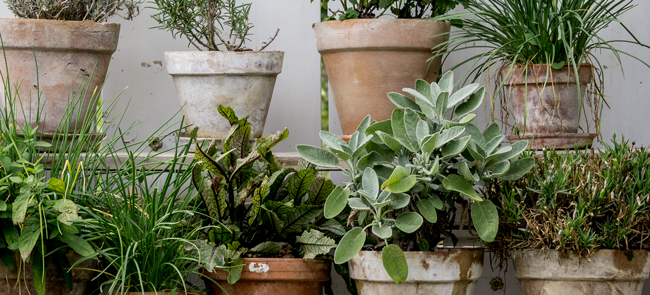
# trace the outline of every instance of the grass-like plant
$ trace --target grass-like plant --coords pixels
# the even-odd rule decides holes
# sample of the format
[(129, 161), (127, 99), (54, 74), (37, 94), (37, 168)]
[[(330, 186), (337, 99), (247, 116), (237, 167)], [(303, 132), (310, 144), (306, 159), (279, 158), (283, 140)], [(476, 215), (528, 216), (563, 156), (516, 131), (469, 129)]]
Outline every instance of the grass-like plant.
[(460, 4), (464, 4), (468, 0), (363, 0), (359, 1), (355, 0), (337, 0), (341, 4), (342, 10), (333, 10), (329, 9), (329, 3), (336, 0), (321, 0), (322, 9), (328, 16), (323, 20), (333, 20), (339, 18), (337, 20), (371, 18), (378, 18), (391, 13), (399, 18), (422, 18), (435, 17), (446, 13)]
[[(236, 0), (154, 0), (156, 13), (151, 17), (160, 25), (153, 28), (170, 31), (174, 37), (179, 36), (185, 36), (191, 45), (195, 46), (198, 50), (220, 51), (220, 46), (224, 46), (226, 51), (251, 51), (245, 45), (253, 25), (249, 20), (249, 14), (252, 3), (239, 4)], [(279, 28), (273, 37), (257, 51), (262, 51), (274, 41), (279, 31)]]
[[(479, 49), (485, 51), (464, 58), (462, 62), (452, 66), (452, 70), (464, 65), (470, 65), (470, 70), (466, 73), (467, 79), (478, 80), (484, 73), (488, 75), (487, 79), (496, 78), (494, 97), (500, 95), (505, 81), (511, 73), (514, 65), (521, 65), (527, 67), (534, 64), (547, 64), (549, 69), (560, 69), (567, 65), (571, 74), (577, 77), (579, 68), (582, 63), (591, 62), (598, 73), (603, 73), (603, 65), (597, 56), (604, 51), (612, 52), (623, 70), (621, 55), (628, 55), (649, 67), (643, 60), (614, 46), (618, 44), (633, 44), (645, 47), (619, 19), (620, 16), (634, 8), (633, 0), (472, 0), (467, 3), (468, 16), (461, 17), (462, 25), (450, 33), (450, 39), (434, 49), (434, 57), (455, 55), (469, 49)], [(604, 40), (600, 32), (614, 22), (621, 24), (630, 39)], [(595, 86), (596, 99), (604, 99), (601, 82), (605, 77), (600, 77)], [(510, 66), (508, 74), (502, 77), (497, 74), (502, 66)], [(593, 114), (598, 117), (602, 111), (602, 104), (595, 104), (601, 107)], [(492, 110), (499, 100), (491, 98)], [(582, 97), (578, 86), (578, 97)], [(548, 70), (547, 77), (551, 86), (550, 79)], [(494, 111), (491, 117), (494, 121)], [(504, 106), (508, 104), (506, 99)]]
[(131, 20), (140, 13), (139, 6), (145, 1), (137, 0), (34, 0), (5, 0), (10, 10), (17, 16), (23, 18), (61, 20), (80, 21), (89, 20), (97, 22), (103, 22), (114, 15), (118, 15), (127, 20)]
[(612, 143), (601, 150), (592, 149), (580, 151), (544, 151), (543, 156), (536, 156), (536, 167), (524, 177), (516, 181), (504, 181), (491, 183), (485, 193), (498, 208), (501, 214), (499, 231), (494, 242), (489, 244), (490, 249), (505, 259), (509, 258), (509, 251), (542, 249), (565, 250), (577, 251), (582, 257), (589, 257), (596, 249), (616, 249), (620, 250), (647, 249), (650, 219), (650, 157), (647, 148), (635, 148), (633, 143), (625, 140), (617, 141), (615, 135)]

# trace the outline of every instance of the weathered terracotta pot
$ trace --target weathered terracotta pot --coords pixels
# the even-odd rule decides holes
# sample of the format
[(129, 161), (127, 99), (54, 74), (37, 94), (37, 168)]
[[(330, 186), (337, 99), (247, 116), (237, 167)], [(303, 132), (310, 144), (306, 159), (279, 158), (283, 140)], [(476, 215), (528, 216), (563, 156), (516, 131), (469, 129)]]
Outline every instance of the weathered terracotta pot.
[(483, 248), (435, 248), (435, 251), (425, 252), (405, 252), (409, 270), (407, 281), (399, 285), (395, 284), (386, 272), (382, 263), (380, 251), (362, 251), (349, 262), (350, 270), (350, 277), (355, 280), (360, 295), (473, 295), (475, 291), (477, 282), (482, 277), (484, 252)]
[(548, 251), (534, 250), (532, 251), (514, 252), (513, 259), (516, 275), (520, 281), (524, 295), (609, 295), (613, 294), (628, 295), (640, 295), (643, 289), (644, 281), (648, 279), (650, 270), (650, 261), (646, 250), (623, 251), (613, 250), (596, 250), (595, 254), (587, 260), (579, 258), (574, 251), (563, 252), (552, 250)]
[(316, 34), (318, 51), (322, 55), (344, 135), (351, 135), (365, 116), (370, 114), (373, 120), (379, 121), (389, 119), (395, 106), (387, 97), (388, 92), (401, 92), (403, 88), (413, 88), (417, 79), (424, 79), (430, 82), (437, 80), (441, 60), (439, 58), (430, 63), (426, 61), (432, 56), (432, 48), (449, 39), (448, 35), (433, 37), (450, 31), (450, 23), (417, 19), (357, 19), (353, 20), (320, 22), (313, 25)]
[(223, 292), (222, 288), (230, 295), (262, 295), (271, 294), (288, 295), (311, 294), (322, 294), (323, 290), (323, 284), (330, 279), (330, 268), (331, 264), (329, 261), (296, 259), (292, 258), (244, 258), (243, 264), (245, 264), (240, 280), (232, 285), (227, 283), (227, 273), (223, 271), (208, 272), (204, 270), (204, 274), (220, 283), (220, 287), (213, 283), (208, 281), (214, 295), (227, 294)]
[[(500, 69), (501, 77), (506, 77), (504, 83), (506, 94), (509, 98), (511, 112), (520, 131), (523, 136), (534, 136), (536, 142), (539, 138), (540, 143), (532, 143), (537, 146), (563, 148), (573, 148), (574, 143), (583, 144), (585, 135), (578, 135), (578, 129), (580, 114), (583, 110), (581, 105), (586, 95), (587, 87), (592, 81), (593, 75), (591, 65), (583, 63), (578, 70), (578, 80), (576, 80), (573, 68), (566, 66), (559, 70), (551, 69), (550, 73), (546, 64), (526, 66), (522, 65), (515, 65), (511, 70), (510, 65), (505, 66)], [(572, 134), (557, 137), (552, 134)], [(580, 85), (580, 97), (578, 93), (578, 81)], [(592, 144), (589, 139), (587, 145)]]
[[(94, 276), (94, 272), (87, 270), (79, 270), (79, 268), (84, 268), (91, 269), (96, 268), (96, 262), (92, 260), (86, 260), (72, 270), (73, 289), (69, 290), (65, 283), (60, 269), (52, 263), (48, 266), (46, 280), (46, 295), (83, 295), (87, 294), (87, 286)], [(37, 294), (33, 284), (32, 273), (32, 266), (30, 262), (26, 263), (19, 276), (17, 272), (19, 256), (15, 255), (14, 260), (15, 270), (8, 269), (4, 264), (0, 263), (0, 295)], [(71, 252), (67, 254), (70, 265), (77, 261), (81, 258), (78, 254)]]
[(277, 76), (282, 70), (284, 53), (279, 51), (261, 52), (210, 52), (187, 51), (183, 52), (166, 52), (167, 71), (173, 78), (179, 101), (183, 107), (185, 122), (199, 128), (198, 137), (211, 138), (224, 138), (230, 129), (230, 123), (218, 113), (218, 105), (231, 106), (239, 118), (248, 116), (251, 124), (253, 137), (257, 138), (262, 136)]
[[(106, 75), (112, 55), (118, 44), (120, 24), (98, 23), (91, 21), (70, 21), (23, 19), (15, 19), (0, 19), (0, 34), (3, 40), (10, 80), (13, 94), (16, 85), (20, 84), (19, 92), (20, 102), (14, 102), (16, 108), (20, 109), (22, 104), (29, 122), (33, 126), (39, 125), (39, 129), (48, 132), (56, 132), (60, 121), (63, 117), (71, 96), (82, 85), (82, 89), (88, 88), (85, 94), (78, 93), (75, 97), (83, 96), (84, 106), (79, 108), (81, 113), (79, 121), (76, 114), (70, 117), (70, 129), (79, 128), (84, 124), (83, 118), (94, 118), (95, 107), (90, 107), (94, 90), (99, 91)], [(42, 92), (41, 103), (42, 104), (40, 122), (36, 122), (36, 111), (38, 107), (38, 92)], [(5, 59), (0, 58), (0, 70), (6, 78)], [(16, 116), (20, 124), (24, 124), (23, 115)], [(4, 91), (0, 91), (0, 98), (4, 104)], [(85, 114), (88, 109), (93, 114)], [(38, 64), (38, 78), (36, 73)], [(31, 117), (29, 112), (31, 107)]]

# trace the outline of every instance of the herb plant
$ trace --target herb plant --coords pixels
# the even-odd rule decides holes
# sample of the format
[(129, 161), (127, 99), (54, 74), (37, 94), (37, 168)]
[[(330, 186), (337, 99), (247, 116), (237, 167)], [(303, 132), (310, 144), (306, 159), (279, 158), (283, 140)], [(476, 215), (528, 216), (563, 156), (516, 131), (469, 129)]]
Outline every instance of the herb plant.
[(322, 0), (322, 9), (327, 12), (328, 16), (323, 20), (333, 20), (338, 18), (338, 20), (372, 18), (379, 18), (387, 13), (391, 13), (399, 18), (426, 18), (439, 16), (444, 14), (458, 5), (466, 2), (469, 0), (339, 0), (343, 10), (334, 11), (328, 8), (330, 2), (337, 0)]
[(297, 169), (283, 167), (273, 155), (272, 148), (290, 134), (288, 130), (265, 136), (251, 144), (251, 127), (246, 118), (239, 119), (231, 108), (219, 106), (219, 112), (230, 121), (232, 127), (229, 135), (224, 138), (222, 150), (218, 149), (214, 143), (205, 152), (197, 145), (196, 159), (198, 163), (194, 166), (192, 180), (203, 200), (209, 214), (208, 224), (211, 228), (207, 239), (198, 243), (200, 263), (210, 272), (218, 269), (229, 272), (228, 282), (234, 284), (242, 274), (242, 257), (302, 257), (309, 260), (328, 253), (336, 244), (328, 235), (339, 236), (346, 233), (339, 219), (328, 220), (323, 217), (323, 205), (328, 195), (335, 190), (332, 181), (318, 175), (315, 166), (304, 163)]
[[(408, 273), (403, 251), (430, 251), (446, 237), (454, 238), (452, 231), (456, 215), (456, 204), (471, 200), (471, 217), (479, 237), (488, 243), (494, 239), (498, 228), (498, 217), (496, 207), (481, 197), (474, 187), (484, 185), (497, 179), (518, 179), (532, 168), (532, 159), (517, 159), (527, 146), (526, 141), (499, 148), (504, 138), (497, 124), (492, 124), (483, 133), (471, 123), (476, 116), (472, 113), (481, 105), (486, 89), (476, 84), (469, 85), (453, 93), (453, 72), (447, 72), (441, 78), (439, 84), (418, 80), (414, 89), (403, 89), (415, 98), (415, 102), (406, 96), (398, 93), (387, 94), (397, 107), (388, 121), (372, 122), (369, 116), (364, 119), (348, 143), (328, 132), (321, 131), (320, 135), (327, 149), (304, 145), (297, 146), (297, 150), (305, 159), (318, 166), (336, 168), (342, 160), (348, 168), (341, 168), (351, 180), (343, 187), (337, 187), (326, 200), (324, 211), (325, 217), (335, 217), (348, 206), (355, 210), (350, 219), (356, 219), (358, 225), (346, 233), (339, 243), (334, 255), (334, 261), (338, 264), (347, 262), (363, 249), (372, 250), (382, 249), (384, 268), (398, 285), (406, 280)], [(377, 239), (373, 246), (366, 246), (367, 230)]]
[(139, 6), (144, 1), (136, 0), (39, 0), (4, 0), (8, 5), (10, 10), (17, 16), (23, 18), (61, 20), (80, 21), (89, 20), (97, 22), (103, 22), (114, 15), (118, 15), (127, 20), (131, 20), (139, 14)]
[[(220, 46), (224, 46), (226, 51), (252, 51), (244, 46), (253, 26), (249, 19), (249, 14), (252, 3), (238, 4), (236, 0), (154, 0), (155, 8), (159, 12), (151, 16), (160, 25), (154, 28), (170, 31), (174, 37), (179, 36), (185, 36), (191, 44), (201, 51), (205, 48), (209, 51), (220, 51)], [(257, 51), (262, 51), (274, 41), (279, 31), (279, 28), (275, 34), (268, 42), (264, 42), (262, 47)]]
[(536, 166), (530, 173), (516, 181), (505, 181), (493, 182), (486, 188), (488, 197), (497, 207), (500, 212), (500, 229), (494, 242), (488, 246), (505, 261), (509, 256), (509, 251), (542, 249), (571, 250), (578, 252), (581, 257), (589, 257), (597, 249), (616, 249), (621, 250), (648, 249), (648, 228), (650, 212), (650, 157), (647, 148), (636, 148), (626, 140), (617, 141), (614, 135), (611, 145), (606, 144), (603, 150), (596, 149), (567, 151), (544, 150), (543, 155), (530, 155), (536, 159)]
[[(595, 100), (605, 99), (602, 92), (603, 67), (597, 55), (605, 51), (613, 52), (623, 72), (620, 56), (627, 55), (649, 66), (643, 60), (615, 47), (616, 44), (634, 44), (645, 47), (618, 18), (635, 7), (632, 0), (563, 0), (559, 1), (543, 0), (472, 0), (465, 3), (470, 15), (460, 18), (459, 30), (451, 31), (449, 40), (434, 48), (434, 57), (447, 56), (472, 48), (480, 48), (485, 51), (465, 58), (463, 62), (452, 66), (452, 70), (467, 64), (471, 67), (466, 74), (468, 79), (477, 80), (485, 73), (496, 81), (494, 96), (502, 95), (502, 88), (516, 65), (527, 67), (536, 64), (546, 64), (548, 69), (543, 86), (555, 87), (551, 84), (550, 69), (558, 70), (567, 67), (567, 72), (578, 80), (578, 69), (582, 63), (592, 63), (600, 78), (588, 94), (593, 93)], [(630, 39), (604, 40), (600, 32), (614, 22), (619, 23)], [(602, 103), (593, 103), (596, 107), (592, 111), (596, 125), (600, 124), (598, 118), (602, 110)], [(509, 67), (506, 76), (490, 74), (498, 71), (501, 66)], [(506, 118), (508, 99), (504, 97), (501, 101)], [(581, 101), (580, 105), (584, 107), (584, 102), (578, 86), (578, 96)], [(491, 99), (493, 110), (498, 99)], [(502, 118), (503, 124), (508, 121)]]
[(86, 259), (100, 258), (101, 272), (95, 279), (109, 277), (101, 284), (100, 291), (110, 294), (121, 294), (129, 292), (161, 292), (165, 291), (181, 293), (198, 289), (188, 282), (188, 275), (200, 273), (197, 262), (187, 249), (191, 247), (199, 229), (190, 225), (194, 222), (194, 210), (199, 200), (190, 184), (192, 160), (188, 153), (190, 143), (180, 147), (177, 142), (172, 151), (172, 157), (167, 161), (155, 160), (159, 153), (144, 157), (136, 157), (132, 151), (126, 160), (121, 163), (118, 168), (97, 178), (98, 185), (85, 196), (84, 211), (89, 218), (84, 224), (93, 233), (96, 244), (101, 246), (95, 255), (86, 257)]

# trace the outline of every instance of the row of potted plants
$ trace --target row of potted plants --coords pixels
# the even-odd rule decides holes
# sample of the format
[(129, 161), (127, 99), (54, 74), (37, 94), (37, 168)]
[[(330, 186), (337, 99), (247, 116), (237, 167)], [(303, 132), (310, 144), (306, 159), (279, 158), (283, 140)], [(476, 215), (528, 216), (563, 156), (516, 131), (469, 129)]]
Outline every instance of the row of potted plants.
[[(16, 122), (18, 115), (6, 107), (2, 115), (3, 227), (2, 259), (8, 275), (7, 288), (42, 294), (83, 294), (92, 290), (87, 281), (98, 282), (103, 292), (203, 292), (187, 279), (192, 274), (202, 277), (216, 294), (250, 294), (256, 292), (320, 293), (329, 277), (330, 250), (335, 248), (333, 258), (339, 272), (355, 281), (348, 289), (361, 294), (388, 294), (392, 292), (419, 294), (473, 294), (483, 268), (483, 249), (448, 248), (437, 246), (446, 238), (454, 239), (454, 228), (459, 214), (491, 250), (504, 261), (512, 256), (525, 294), (564, 294), (569, 289), (578, 294), (640, 294), (648, 274), (648, 183), (650, 160), (646, 149), (634, 149), (634, 143), (615, 140), (601, 151), (591, 150), (571, 152), (547, 151), (537, 157), (523, 140), (501, 148), (504, 137), (495, 123), (482, 132), (471, 122), (487, 91), (475, 83), (453, 92), (454, 76), (448, 71), (437, 84), (417, 79), (415, 88), (404, 90), (417, 98), (415, 102), (395, 92), (389, 97), (396, 106), (390, 119), (378, 122), (366, 117), (347, 143), (329, 132), (320, 132), (325, 148), (302, 145), (296, 148), (306, 160), (297, 169), (286, 168), (274, 158), (272, 148), (290, 134), (286, 129), (251, 142), (252, 128), (245, 117), (240, 119), (230, 107), (219, 107), (220, 114), (229, 121), (232, 129), (221, 145), (197, 146), (195, 155), (188, 154), (191, 143), (174, 147), (174, 157), (164, 162), (155, 161), (157, 155), (136, 159), (149, 141), (130, 145), (129, 157), (112, 170), (108, 160), (118, 158), (115, 143), (125, 139), (117, 132), (106, 144), (84, 150), (97, 123), (84, 125), (73, 138), (56, 136), (53, 144), (42, 142), (42, 131)], [(341, 168), (351, 181), (339, 187), (317, 173), (316, 167)], [(183, 129), (183, 124), (171, 130), (160, 130), (158, 136)], [(12, 97), (11, 86), (5, 85), (5, 96)], [(39, 149), (56, 147), (44, 155)], [(75, 101), (84, 101), (81, 91)], [(189, 135), (196, 139), (197, 128)]]
[[(509, 140), (526, 139), (535, 147), (559, 147), (588, 146), (599, 132), (601, 111), (607, 103), (602, 92), (603, 70), (596, 51), (609, 50), (617, 56), (629, 54), (612, 46), (622, 42), (645, 46), (627, 29), (632, 41), (621, 40), (607, 41), (599, 36), (600, 31), (633, 7), (632, 0), (550, 1), (439, 0), (433, 1), (358, 1), (340, 0), (342, 10), (328, 10), (328, 1), (321, 1), (326, 21), (314, 24), (318, 50), (322, 54), (343, 130), (343, 139), (348, 140), (367, 113), (379, 121), (390, 118), (393, 108), (384, 94), (409, 87), (413, 80), (437, 81), (442, 59), (474, 46), (466, 46), (479, 41), (486, 52), (471, 56), (458, 65), (450, 65), (452, 69), (467, 64), (472, 65), (467, 77), (475, 81), (483, 74), (496, 85), (489, 98), (490, 119), (511, 127)], [(242, 116), (249, 116), (256, 138), (261, 137), (277, 76), (282, 70), (283, 52), (262, 52), (276, 37), (278, 32), (256, 52), (246, 47), (247, 36), (253, 27), (249, 19), (250, 4), (238, 4), (233, 0), (205, 1), (182, 1), (156, 0), (151, 8), (157, 11), (152, 17), (160, 24), (157, 28), (170, 31), (173, 36), (183, 36), (200, 51), (166, 52), (167, 68), (174, 81), (187, 124), (201, 127), (199, 137), (223, 138), (229, 130), (229, 123), (218, 115), (217, 105), (229, 105)], [(16, 1), (8, 1), (9, 8), (23, 19), (3, 19), (1, 29), (10, 69), (24, 82), (20, 90), (26, 106), (32, 85), (38, 85), (49, 96), (44, 110), (51, 114), (62, 113), (68, 103), (67, 95), (80, 78), (92, 75), (93, 89), (99, 86), (106, 74), (112, 53), (117, 47), (119, 24), (100, 24), (114, 14), (124, 10), (125, 18), (133, 18), (138, 10), (139, 1), (109, 1), (104, 5), (96, 4), (83, 6), (63, 1), (43, 3), (37, 0), (25, 6)], [(56, 131), (60, 116), (50, 115), (48, 121), (38, 124), (48, 132)], [(460, 4), (467, 9), (467, 13), (445, 14)], [(592, 110), (590, 120), (586, 120), (586, 126), (580, 126), (580, 120), (587, 116), (587, 110)], [(39, 76), (30, 61), (35, 57), (39, 64)], [(398, 19), (380, 18), (388, 13), (396, 15)], [(450, 32), (452, 23), (459, 28)], [(586, 134), (577, 132), (580, 128), (586, 130)]]

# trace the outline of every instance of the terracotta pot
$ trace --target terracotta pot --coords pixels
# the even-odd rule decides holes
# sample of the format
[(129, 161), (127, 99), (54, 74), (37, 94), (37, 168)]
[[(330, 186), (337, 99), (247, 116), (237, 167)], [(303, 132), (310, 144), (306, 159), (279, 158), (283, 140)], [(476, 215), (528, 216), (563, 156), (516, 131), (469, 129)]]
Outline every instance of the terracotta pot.
[(395, 106), (387, 97), (388, 92), (401, 92), (403, 88), (413, 88), (417, 79), (424, 79), (430, 82), (437, 81), (440, 64), (439, 58), (430, 63), (426, 61), (432, 56), (432, 49), (448, 39), (448, 35), (434, 37), (450, 31), (450, 23), (418, 19), (356, 19), (358, 20), (330, 21), (314, 24), (318, 51), (322, 55), (344, 135), (351, 135), (365, 116), (370, 114), (373, 120), (380, 121), (389, 119)]
[(268, 294), (291, 295), (316, 294), (322, 294), (323, 290), (323, 284), (330, 279), (330, 268), (331, 264), (329, 261), (286, 258), (244, 258), (243, 264), (245, 264), (240, 280), (232, 285), (227, 283), (227, 273), (223, 271), (208, 272), (204, 270), (204, 274), (220, 283), (221, 288), (212, 282), (208, 281), (214, 295), (225, 294), (222, 288), (230, 295), (264, 295)]
[[(70, 117), (70, 129), (79, 128), (84, 125), (83, 118), (94, 118), (95, 107), (89, 107), (91, 103), (97, 103), (92, 98), (94, 89), (99, 91), (106, 75), (112, 55), (118, 44), (120, 24), (97, 23), (92, 21), (70, 21), (23, 19), (0, 19), (0, 34), (3, 40), (11, 86), (14, 94), (16, 85), (20, 84), (19, 92), (20, 102), (15, 102), (16, 108), (20, 109), (22, 103), (29, 123), (46, 132), (56, 132), (60, 121), (62, 120), (72, 93), (77, 91), (81, 85), (89, 88), (82, 94), (76, 94), (77, 99), (83, 95), (84, 107), (79, 107), (81, 120), (77, 120), (77, 113)], [(38, 99), (37, 92), (42, 92), (41, 103), (42, 104), (40, 122), (36, 122), (36, 111), (38, 107)], [(0, 58), (0, 68), (6, 78), (4, 58)], [(5, 102), (4, 91), (0, 91), (0, 99)], [(18, 115), (19, 123), (24, 124), (23, 115)], [(38, 78), (37, 76), (35, 58), (38, 66)], [(87, 114), (88, 109), (92, 114)], [(29, 111), (31, 107), (31, 117)]]
[[(50, 263), (46, 271), (47, 275), (45, 281), (47, 295), (83, 295), (87, 293), (87, 285), (95, 275), (94, 272), (87, 270), (78, 270), (82, 268), (92, 269), (96, 268), (96, 262), (92, 260), (86, 260), (72, 270), (73, 289), (69, 290), (64, 281), (60, 268), (53, 263)], [(31, 262), (26, 263), (19, 276), (17, 272), (19, 259), (19, 255), (14, 255), (14, 270), (9, 269), (2, 263), (0, 263), (0, 295), (11, 295), (28, 294), (37, 295), (36, 290), (33, 284)], [(67, 254), (70, 265), (82, 258), (78, 254), (71, 252)]]
[(650, 262), (647, 250), (620, 251), (616, 250), (596, 250), (595, 254), (588, 259), (580, 259), (574, 251), (563, 252), (552, 250), (546, 251), (536, 250), (522, 252), (518, 251), (514, 253), (513, 258), (516, 276), (520, 281), (524, 295), (609, 295), (613, 294), (628, 295), (640, 295), (643, 289), (644, 281), (648, 279), (650, 270)]
[[(550, 73), (546, 64), (528, 66), (516, 65), (511, 69), (509, 65), (500, 69), (501, 77), (506, 77), (504, 83), (506, 94), (509, 98), (511, 112), (520, 131), (521, 135), (528, 136), (539, 134), (536, 138), (547, 138), (549, 148), (558, 143), (558, 148), (571, 147), (578, 139), (573, 140), (565, 145), (568, 136), (555, 140), (546, 134), (577, 134), (580, 114), (583, 110), (581, 104), (586, 96), (587, 86), (591, 83), (593, 75), (591, 65), (583, 63), (578, 70), (578, 80), (575, 79), (575, 74), (572, 68), (566, 66), (559, 70), (551, 69)], [(578, 81), (580, 85), (580, 99), (578, 93)]]
[(484, 252), (483, 248), (445, 248), (441, 247), (429, 252), (405, 252), (409, 269), (407, 281), (399, 285), (395, 284), (384, 269), (380, 251), (362, 251), (349, 262), (350, 268), (350, 277), (355, 280), (360, 295), (470, 295), (474, 295), (478, 279), (482, 277)]
[(184, 52), (166, 52), (167, 71), (173, 78), (179, 101), (182, 106), (186, 124), (190, 124), (199, 128), (198, 137), (211, 138), (224, 138), (230, 130), (230, 123), (218, 113), (218, 105), (231, 106), (239, 118), (248, 116), (251, 124), (253, 137), (257, 138), (262, 136), (277, 76), (282, 70), (284, 53), (278, 51), (264, 52), (209, 52), (188, 51)]

